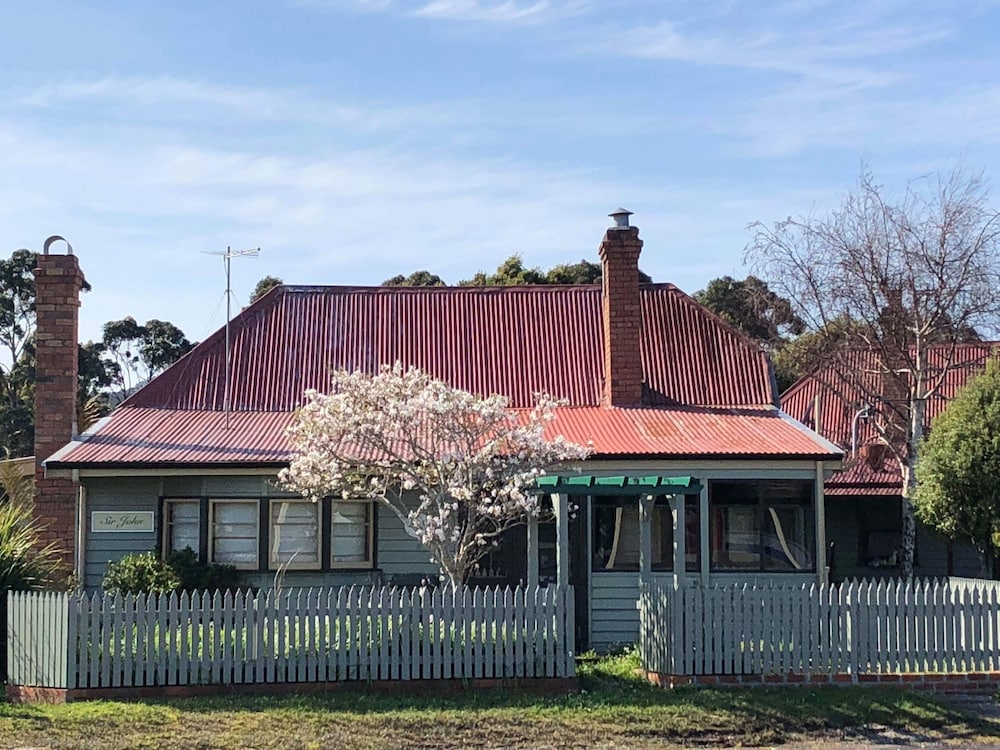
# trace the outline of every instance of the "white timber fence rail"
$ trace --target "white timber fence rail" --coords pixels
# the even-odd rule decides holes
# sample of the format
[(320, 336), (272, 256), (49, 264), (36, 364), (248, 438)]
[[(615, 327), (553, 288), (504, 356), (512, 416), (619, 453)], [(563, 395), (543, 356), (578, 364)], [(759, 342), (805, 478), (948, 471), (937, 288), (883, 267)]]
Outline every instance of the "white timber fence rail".
[(574, 676), (574, 600), (572, 587), (464, 588), (357, 587), (325, 589), (291, 589), (280, 591), (111, 596), (104, 594), (10, 592), (8, 602), (9, 684), (72, 689), (184, 685), (355, 681), (563, 678)]
[(797, 674), (832, 675), (903, 674), (994, 672), (1000, 669), (1000, 581), (942, 580), (856, 580), (838, 584), (765, 585), (735, 584), (700, 587), (676, 587), (670, 583), (645, 585), (640, 594), (640, 649), (644, 670), (655, 673), (680, 676)]

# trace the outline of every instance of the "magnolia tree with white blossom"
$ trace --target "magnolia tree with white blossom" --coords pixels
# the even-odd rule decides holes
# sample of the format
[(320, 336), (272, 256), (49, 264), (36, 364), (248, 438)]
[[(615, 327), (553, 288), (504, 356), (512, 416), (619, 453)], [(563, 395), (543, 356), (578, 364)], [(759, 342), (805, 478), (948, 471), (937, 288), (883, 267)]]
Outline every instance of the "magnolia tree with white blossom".
[(554, 418), (555, 400), (539, 395), (532, 410), (511, 410), (508, 399), (498, 395), (482, 398), (444, 383), (415, 368), (405, 369), (399, 364), (383, 366), (378, 374), (334, 372), (330, 394), (306, 391), (306, 404), (299, 409), (289, 432), (293, 448), (290, 466), (278, 475), (281, 485), (315, 501), (327, 496), (346, 499), (372, 499), (385, 505), (400, 519), (406, 531), (424, 545), (451, 585), (463, 584), (476, 563), (487, 554), (504, 531), (539, 514), (539, 496), (532, 490), (537, 478), (554, 465), (586, 458), (590, 450), (560, 437), (545, 438), (546, 427)]

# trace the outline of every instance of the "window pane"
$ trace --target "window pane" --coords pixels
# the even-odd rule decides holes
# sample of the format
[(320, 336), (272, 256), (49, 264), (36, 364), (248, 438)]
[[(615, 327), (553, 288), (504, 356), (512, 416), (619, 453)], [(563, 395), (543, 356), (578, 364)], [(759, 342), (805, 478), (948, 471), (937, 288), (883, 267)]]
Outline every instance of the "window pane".
[(791, 572), (815, 570), (814, 483), (808, 480), (748, 480), (744, 481), (714, 481), (709, 485), (711, 514), (710, 521), (711, 560), (714, 570), (761, 570)]
[(759, 534), (757, 511), (755, 506), (714, 507), (712, 514), (711, 534), (712, 544), (712, 566), (721, 569), (733, 570), (748, 569), (758, 569), (760, 565)]
[(639, 569), (638, 553), (639, 549), (639, 530), (638, 501), (627, 506), (621, 505), (595, 504), (593, 511), (594, 534), (593, 543), (593, 563), (595, 571), (635, 571)]
[(334, 502), (332, 511), (331, 558), (333, 564), (344, 563), (363, 563), (371, 561), (369, 541), (372, 505), (367, 503)]
[(310, 502), (280, 502), (271, 504), (271, 563), (310, 564), (315, 565), (319, 560), (318, 540), (319, 522), (319, 504)]
[(766, 506), (763, 519), (762, 554), (763, 567), (769, 570), (806, 571), (814, 568), (814, 558), (813, 551), (815, 535), (813, 531), (813, 514), (810, 508)]
[(256, 566), (258, 559), (257, 549), (258, 545), (258, 529), (257, 525), (258, 509), (258, 502), (217, 502), (212, 503), (213, 515), (213, 541), (212, 560), (216, 562), (229, 563), (244, 566)]
[(199, 532), (200, 518), (200, 502), (192, 501), (181, 502), (171, 501), (166, 504), (167, 512), (167, 551), (172, 552), (182, 550), (189, 547), (197, 554), (200, 546)]

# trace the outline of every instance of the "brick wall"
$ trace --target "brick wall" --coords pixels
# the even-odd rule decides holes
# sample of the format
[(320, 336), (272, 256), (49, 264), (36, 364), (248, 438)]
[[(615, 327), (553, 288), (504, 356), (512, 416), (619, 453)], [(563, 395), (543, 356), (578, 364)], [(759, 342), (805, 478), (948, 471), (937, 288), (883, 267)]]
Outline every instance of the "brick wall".
[(641, 404), (643, 391), (643, 373), (640, 349), (640, 338), (642, 323), (639, 293), (638, 260), (643, 243), (638, 237), (638, 227), (614, 227), (607, 230), (599, 248), (603, 277), (603, 308), (605, 363), (604, 404), (616, 406), (633, 406)]
[(142, 700), (198, 697), (214, 695), (274, 695), (346, 692), (380, 695), (423, 695), (430, 693), (445, 695), (474, 691), (507, 690), (532, 695), (563, 695), (579, 692), (578, 678), (550, 678), (471, 679), (439, 679), (403, 681), (376, 680), (372, 681), (212, 684), (105, 688), (52, 688), (12, 685), (6, 686), (6, 700), (15, 704), (47, 703), (54, 704), (86, 700)]
[(820, 686), (824, 685), (886, 687), (960, 694), (995, 695), (1000, 689), (1000, 671), (983, 672), (927, 673), (866, 673), (854, 675), (845, 673), (829, 674), (804, 674), (800, 673), (741, 675), (703, 675), (693, 676), (673, 675), (648, 671), (644, 674), (650, 682), (661, 687), (703, 686), (710, 687), (788, 686), (799, 685)]
[(37, 328), (36, 334), (35, 453), (36, 467), (35, 517), (44, 527), (42, 543), (57, 542), (62, 550), (66, 573), (73, 569), (77, 483), (65, 478), (45, 477), (41, 462), (67, 444), (75, 436), (78, 358), (78, 310), (80, 303), (79, 293), (85, 282), (75, 256), (42, 254), (36, 257), (35, 279)]

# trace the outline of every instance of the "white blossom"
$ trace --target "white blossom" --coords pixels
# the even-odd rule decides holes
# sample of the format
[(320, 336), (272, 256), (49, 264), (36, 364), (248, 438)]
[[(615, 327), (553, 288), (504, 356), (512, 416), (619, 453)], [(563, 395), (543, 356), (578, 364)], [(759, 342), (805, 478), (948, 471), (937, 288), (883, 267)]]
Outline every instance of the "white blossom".
[(495, 395), (482, 398), (453, 387), (414, 368), (405, 369), (399, 364), (382, 367), (378, 374), (334, 372), (329, 395), (307, 390), (305, 403), (298, 411), (289, 432), (293, 450), (290, 465), (278, 475), (282, 486), (314, 500), (327, 496), (375, 500), (384, 504), (399, 517), (408, 533), (427, 547), (445, 577), (454, 584), (462, 583), (475, 563), (493, 547), (500, 533), (540, 511), (537, 496), (533, 491), (536, 478), (554, 465), (584, 459), (591, 450), (557, 437), (547, 438), (558, 402), (539, 393), (531, 410), (512, 410), (506, 397)]

